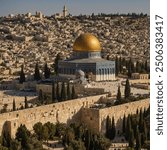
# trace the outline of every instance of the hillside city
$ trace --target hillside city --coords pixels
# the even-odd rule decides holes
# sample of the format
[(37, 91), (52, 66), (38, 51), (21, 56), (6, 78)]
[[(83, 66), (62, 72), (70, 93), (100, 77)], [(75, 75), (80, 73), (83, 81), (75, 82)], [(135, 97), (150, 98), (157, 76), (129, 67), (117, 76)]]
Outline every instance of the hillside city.
[(145, 60), (149, 60), (149, 17), (147, 16), (140, 17), (134, 18), (131, 16), (107, 16), (103, 15), (99, 16), (71, 16), (67, 18), (56, 18), (56, 16), (45, 16), (41, 13), (36, 13), (36, 15), (31, 15), (31, 13), (26, 14), (19, 14), (15, 16), (1, 17), (0, 20), (0, 46), (1, 44), (0, 67), (1, 74), (4, 77), (17, 74), (20, 70), (21, 64), (24, 64), (26, 74), (32, 74), (35, 66), (35, 62), (39, 62), (39, 65), (43, 66), (46, 62), (50, 65), (52, 65), (54, 61), (56, 54), (62, 53), (63, 57), (68, 58), (72, 51), (72, 46), (74, 41), (81, 33), (88, 32), (92, 33), (97, 36), (101, 43), (103, 57), (109, 56), (111, 58), (115, 58), (115, 56), (130, 58), (141, 61)]
[[(149, 97), (150, 89), (150, 64), (149, 60), (150, 56), (149, 30), (149, 16), (146, 14), (96, 14), (72, 16), (64, 5), (63, 13), (57, 13), (50, 16), (46, 16), (41, 12), (22, 14), (12, 14), (0, 17), (0, 132), (0, 149), (7, 150), (47, 150), (118, 150), (149, 150), (150, 143), (150, 125), (149, 121), (150, 115)], [(84, 49), (90, 45), (83, 40), (86, 37), (90, 38), (86, 42), (96, 41), (96, 48), (99, 41), (102, 49)], [(84, 68), (76, 70), (70, 67), (69, 72), (62, 67), (69, 67), (71, 59), (77, 67), (81, 61)], [(97, 64), (101, 67), (98, 73), (93, 72), (93, 65), (88, 66), (90, 61)], [(81, 49), (73, 48), (78, 39)], [(115, 64), (106, 69), (105, 63)], [(85, 59), (85, 54), (87, 54), (90, 58)], [(88, 59), (88, 63), (83, 61)], [(73, 69), (75, 72), (71, 76)]]

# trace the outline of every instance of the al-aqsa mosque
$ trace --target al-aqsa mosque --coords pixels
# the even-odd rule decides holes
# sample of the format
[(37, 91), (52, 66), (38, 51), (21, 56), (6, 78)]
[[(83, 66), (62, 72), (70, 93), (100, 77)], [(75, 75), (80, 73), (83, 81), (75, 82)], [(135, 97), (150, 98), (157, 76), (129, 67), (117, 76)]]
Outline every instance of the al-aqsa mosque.
[(83, 33), (85, 34), (81, 34), (75, 41), (73, 47), (73, 54), (71, 58), (69, 59), (59, 61), (58, 65), (59, 71), (59, 75), (61, 76), (73, 78), (75, 77), (77, 71), (84, 72), (85, 75), (90, 75), (92, 81), (107, 81), (114, 80), (115, 78), (115, 61), (109, 61), (101, 58), (101, 46), (99, 40), (93, 35), (89, 33)]

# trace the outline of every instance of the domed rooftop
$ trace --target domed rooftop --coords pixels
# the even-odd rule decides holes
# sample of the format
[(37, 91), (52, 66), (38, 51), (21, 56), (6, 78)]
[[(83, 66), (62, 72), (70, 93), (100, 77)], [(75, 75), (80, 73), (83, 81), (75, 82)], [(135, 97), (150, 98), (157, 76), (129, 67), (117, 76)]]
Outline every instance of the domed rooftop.
[(96, 52), (101, 51), (101, 48), (99, 40), (93, 35), (89, 33), (85, 33), (83, 34), (82, 34), (76, 39), (74, 43), (73, 48), (74, 51), (85, 52)]
[(81, 70), (80, 69), (76, 71), (76, 75), (81, 77), (82, 75), (84, 78), (85, 74), (82, 70)]

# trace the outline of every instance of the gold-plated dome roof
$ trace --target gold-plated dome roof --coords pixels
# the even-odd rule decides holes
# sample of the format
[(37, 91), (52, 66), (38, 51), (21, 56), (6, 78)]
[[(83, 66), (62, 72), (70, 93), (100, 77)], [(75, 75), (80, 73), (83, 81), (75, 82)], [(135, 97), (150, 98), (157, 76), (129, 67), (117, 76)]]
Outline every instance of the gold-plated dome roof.
[(101, 48), (99, 40), (93, 35), (89, 33), (85, 33), (83, 34), (82, 34), (76, 39), (74, 43), (73, 48), (74, 51), (78, 51), (85, 52), (85, 51), (88, 52), (86, 51), (94, 52), (101, 51)]

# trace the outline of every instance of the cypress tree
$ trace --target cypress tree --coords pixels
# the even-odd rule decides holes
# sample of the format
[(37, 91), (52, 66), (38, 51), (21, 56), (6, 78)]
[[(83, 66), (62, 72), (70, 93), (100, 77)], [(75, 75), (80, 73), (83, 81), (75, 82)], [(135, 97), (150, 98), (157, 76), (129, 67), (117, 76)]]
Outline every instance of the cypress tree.
[(41, 89), (39, 92), (39, 96), (38, 97), (40, 102), (43, 104), (43, 93)]
[(131, 58), (128, 63), (128, 77), (131, 78), (132, 74), (132, 63)]
[(148, 135), (147, 130), (146, 122), (144, 120), (143, 125), (143, 139), (144, 141), (143, 144), (146, 140), (147, 142), (147, 133)]
[(122, 58), (122, 66), (126, 66), (126, 62), (125, 58)]
[(142, 132), (143, 132), (143, 114), (142, 109), (140, 109), (139, 122), (139, 131)]
[(136, 72), (139, 73), (141, 72), (141, 65), (137, 60), (136, 65)]
[(117, 99), (117, 101), (121, 101), (121, 95), (120, 86), (118, 86)]
[(63, 81), (61, 89), (61, 101), (62, 101), (66, 100), (67, 96), (67, 95), (65, 87), (65, 83)]
[(125, 98), (129, 98), (130, 96), (131, 91), (130, 88), (129, 80), (128, 79), (126, 80), (125, 91), (124, 92)]
[(90, 146), (91, 136), (90, 130), (86, 130), (85, 139), (85, 145), (87, 150), (90, 150)]
[(25, 96), (25, 109), (28, 108), (27, 96)]
[(111, 118), (110, 120), (109, 116), (107, 116), (106, 121), (106, 137), (110, 139), (111, 139)]
[(25, 82), (25, 77), (24, 68), (22, 64), (21, 69), (19, 81), (19, 83), (23, 84), (21, 83)]
[(55, 73), (58, 74), (58, 61), (61, 59), (60, 54), (61, 53), (58, 53), (55, 59), (54, 66)]
[(127, 123), (126, 127), (125, 136), (126, 140), (130, 141), (129, 140), (129, 137), (131, 129), (132, 129), (131, 124), (130, 114), (129, 116), (128, 114), (127, 122), (125, 123)]
[(71, 98), (74, 99), (76, 98), (75, 88), (73, 84), (72, 91), (72, 93)]
[(13, 111), (16, 111), (16, 106), (15, 99), (13, 99)]
[(132, 129), (130, 130), (129, 139), (129, 147), (134, 148), (134, 133)]
[(114, 117), (112, 117), (111, 132), (111, 139), (112, 141), (115, 137), (116, 133), (116, 129), (115, 124)]
[(132, 76), (132, 74), (131, 65), (128, 65), (128, 78), (131, 78)]
[(137, 108), (136, 113), (138, 116), (139, 111)]
[(119, 73), (122, 73), (122, 58), (120, 56), (119, 61)]
[(35, 67), (34, 80), (38, 81), (39, 80), (41, 79), (39, 70), (38, 63), (36, 63)]
[(51, 78), (50, 77), (50, 69), (48, 67), (47, 63), (45, 63), (44, 70), (44, 75), (45, 79)]
[(123, 134), (125, 134), (126, 128), (126, 118), (124, 113), (123, 121), (122, 130)]
[(55, 100), (55, 82), (52, 82), (52, 101), (54, 104)]
[(116, 71), (115, 69), (115, 75), (118, 76), (119, 70), (119, 64), (118, 57), (116, 55), (115, 63), (115, 67)]
[(57, 82), (56, 89), (56, 98), (59, 102), (60, 100), (60, 95), (59, 82)]
[(71, 99), (71, 95), (70, 84), (68, 82), (67, 87), (67, 97), (69, 101)]
[(141, 150), (141, 136), (137, 127), (136, 136), (136, 150)]

